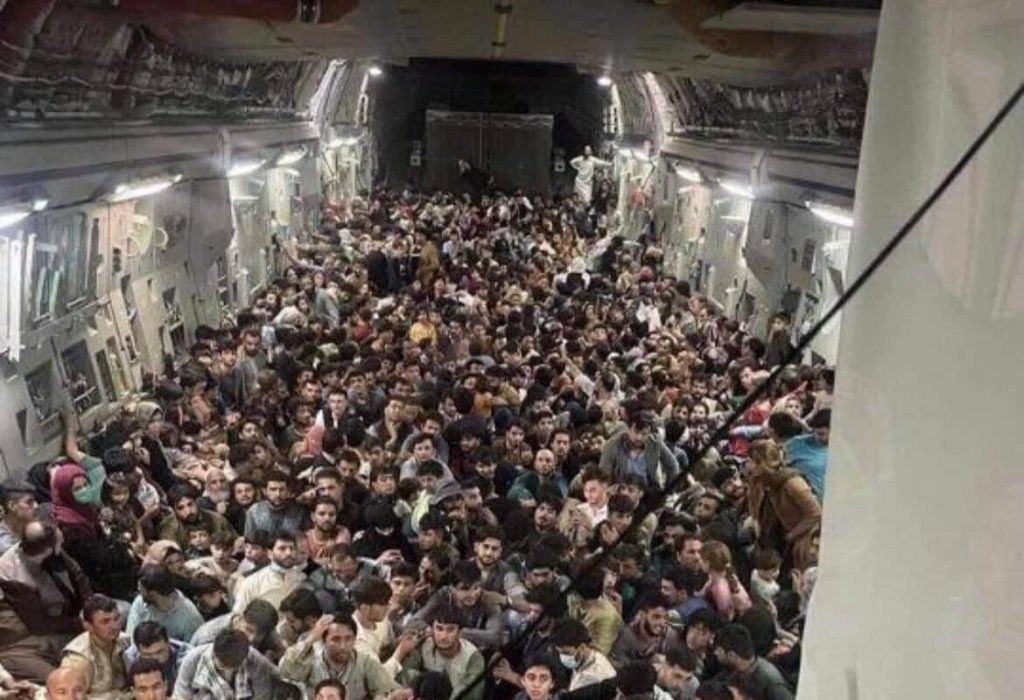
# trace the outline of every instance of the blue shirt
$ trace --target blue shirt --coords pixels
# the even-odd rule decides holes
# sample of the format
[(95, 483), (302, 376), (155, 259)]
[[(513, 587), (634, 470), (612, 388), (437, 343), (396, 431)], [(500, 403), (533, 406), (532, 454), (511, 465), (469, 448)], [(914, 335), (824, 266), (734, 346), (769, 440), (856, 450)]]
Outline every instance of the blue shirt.
[(790, 439), (785, 445), (785, 451), (788, 463), (806, 478), (819, 501), (823, 500), (825, 492), (825, 478), (827, 467), (828, 446), (820, 444), (812, 435), (803, 435)]
[(162, 611), (144, 601), (141, 594), (137, 595), (131, 606), (126, 625), (126, 631), (129, 636), (133, 635), (135, 627), (140, 623), (146, 621), (155, 621), (161, 624), (167, 632), (170, 638), (183, 641), (190, 640), (198, 628), (204, 624), (204, 620), (195, 605), (179, 591), (175, 591), (173, 606), (166, 612)]

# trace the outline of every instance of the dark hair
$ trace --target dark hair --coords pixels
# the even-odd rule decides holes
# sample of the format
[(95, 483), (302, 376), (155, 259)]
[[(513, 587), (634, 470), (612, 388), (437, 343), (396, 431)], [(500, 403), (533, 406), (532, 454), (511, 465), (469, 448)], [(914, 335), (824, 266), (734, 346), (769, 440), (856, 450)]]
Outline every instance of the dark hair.
[(665, 657), (665, 664), (669, 666), (676, 666), (691, 673), (696, 671), (697, 665), (697, 660), (695, 655), (686, 646), (678, 645), (669, 648), (666, 652)]
[(392, 594), (389, 584), (381, 578), (377, 576), (368, 576), (357, 583), (351, 591), (352, 599), (357, 606), (362, 605), (387, 604), (390, 600)]
[(167, 493), (167, 501), (173, 510), (181, 500), (185, 499), (198, 500), (198, 492), (192, 485), (185, 483), (180, 483), (170, 488)]
[(701, 683), (697, 689), (694, 696), (695, 700), (733, 700), (734, 696), (732, 692), (727, 685), (716, 681), (707, 681)]
[(632, 515), (635, 509), (632, 500), (624, 494), (613, 494), (608, 499), (607, 508), (609, 514), (614, 513), (625, 514)]
[(755, 652), (753, 640), (748, 629), (741, 624), (733, 623), (720, 628), (715, 634), (715, 646), (725, 652), (732, 652), (742, 659), (747, 660), (754, 658)]
[(335, 511), (339, 511), (339, 505), (335, 500), (328, 496), (319, 496), (310, 504), (310, 513), (315, 512), (318, 507), (322, 505), (328, 505), (334, 507)]
[(604, 573), (601, 571), (591, 571), (577, 581), (577, 592), (583, 600), (596, 600), (604, 593)]
[(169, 642), (169, 635), (166, 629), (158, 622), (152, 620), (148, 620), (139, 623), (133, 632), (132, 639), (136, 647), (140, 647), (149, 646), (161, 642)]
[(358, 628), (351, 611), (351, 607), (346, 607), (332, 614), (332, 620), (330, 624), (344, 626), (350, 629), (354, 634), (358, 634)]
[(452, 567), (452, 582), (455, 587), (466, 587), (480, 585), (482, 578), (481, 570), (474, 560), (461, 560)]
[(417, 700), (447, 700), (453, 696), (453, 689), (447, 673), (436, 671), (427, 671), (416, 678), (409, 686)]
[(637, 601), (635, 607), (636, 611), (644, 611), (658, 608), (671, 609), (671, 604), (663, 593), (657, 590), (649, 590), (641, 595)]
[(473, 534), (473, 543), (479, 543), (487, 539), (497, 539), (499, 543), (504, 544), (505, 540), (504, 534), (501, 528), (497, 525), (486, 523), (477, 528)]
[(626, 696), (650, 694), (653, 690), (657, 679), (657, 673), (650, 661), (632, 661), (619, 667), (615, 678), (616, 686), (622, 695)]
[(193, 596), (200, 596), (217, 591), (224, 591), (224, 585), (215, 577), (205, 573), (198, 573), (189, 580), (189, 590)]
[(265, 476), (264, 479), (265, 486), (273, 482), (281, 483), (285, 484), (289, 491), (291, 491), (293, 484), (293, 480), (286, 472), (277, 469), (269, 471)]
[(262, 529), (257, 529), (244, 536), (245, 543), (255, 545), (267, 549), (273, 548), (274, 539), (269, 531)]
[(545, 616), (554, 619), (562, 619), (567, 615), (568, 607), (565, 595), (556, 582), (552, 581), (534, 587), (526, 593), (526, 602), (542, 606)]
[(751, 558), (751, 563), (754, 569), (772, 569), (780, 567), (782, 563), (782, 558), (778, 551), (772, 548), (756, 548)]
[(137, 659), (128, 670), (128, 681), (130, 685), (135, 685), (136, 677), (153, 673), (158, 673), (163, 681), (163, 664), (157, 660), (152, 658), (143, 657)]
[(293, 545), (298, 543), (298, 535), (292, 530), (286, 528), (282, 528), (275, 532), (271, 546), (272, 548), (278, 541), (291, 542)]
[(410, 578), (415, 582), (419, 580), (419, 570), (417, 566), (409, 562), (403, 560), (394, 564), (390, 567), (389, 578), (402, 577)]
[(441, 463), (432, 459), (424, 462), (417, 467), (417, 476), (431, 476), (440, 479), (444, 473), (444, 469)]
[(316, 595), (312, 590), (305, 588), (297, 588), (286, 596), (282, 601), (279, 609), (280, 613), (290, 613), (301, 620), (310, 617), (318, 617), (324, 612), (320, 602)]
[(217, 634), (213, 643), (213, 652), (216, 659), (224, 666), (231, 669), (239, 668), (246, 659), (249, 653), (250, 645), (248, 638), (240, 631), (228, 628)]
[(432, 530), (440, 531), (443, 534), (447, 529), (447, 521), (445, 515), (433, 509), (431, 509), (420, 519), (419, 528), (421, 533)]
[(117, 602), (105, 595), (100, 593), (94, 593), (86, 599), (82, 611), (82, 619), (87, 622), (91, 622), (94, 615), (98, 612), (114, 613), (118, 611)]
[(431, 618), (431, 623), (448, 624), (456, 625), (461, 628), (463, 624), (461, 616), (455, 606), (449, 602), (445, 602), (438, 606)]
[(265, 600), (259, 598), (249, 602), (242, 614), (242, 619), (253, 625), (260, 633), (265, 635), (274, 629), (278, 623), (279, 617), (277, 610), (272, 604)]
[(584, 469), (580, 477), (580, 483), (584, 484), (589, 481), (598, 481), (601, 483), (606, 485), (610, 483), (610, 476), (608, 472), (595, 465), (593, 465)]
[(568, 618), (559, 620), (554, 632), (549, 639), (550, 644), (557, 646), (577, 646), (591, 643), (591, 636), (587, 628), (580, 620), (572, 618)]
[(340, 473), (335, 469), (330, 467), (322, 467), (315, 470), (312, 475), (312, 480), (314, 483), (322, 479), (329, 479), (335, 481), (340, 484), (342, 480)]
[(138, 581), (140, 586), (149, 591), (155, 592), (164, 595), (170, 595), (174, 593), (176, 589), (176, 579), (164, 565), (160, 564), (147, 564), (141, 567)]
[(326, 678), (317, 683), (314, 689), (314, 698), (322, 690), (328, 688), (333, 688), (338, 690), (341, 700), (345, 700), (346, 696), (345, 686), (340, 681), (333, 678)]
[(799, 420), (786, 411), (777, 411), (770, 415), (768, 421), (768, 427), (777, 435), (780, 440), (785, 440), (803, 433), (804, 431), (803, 426)]
[(701, 576), (696, 572), (691, 571), (680, 566), (671, 566), (662, 572), (661, 579), (668, 581), (677, 589), (685, 591), (691, 598), (702, 585)]
[(557, 683), (559, 674), (561, 674), (563, 668), (559, 660), (549, 653), (537, 652), (528, 658), (523, 666), (524, 672), (530, 668), (535, 667), (542, 667), (547, 668), (552, 675), (552, 680)]

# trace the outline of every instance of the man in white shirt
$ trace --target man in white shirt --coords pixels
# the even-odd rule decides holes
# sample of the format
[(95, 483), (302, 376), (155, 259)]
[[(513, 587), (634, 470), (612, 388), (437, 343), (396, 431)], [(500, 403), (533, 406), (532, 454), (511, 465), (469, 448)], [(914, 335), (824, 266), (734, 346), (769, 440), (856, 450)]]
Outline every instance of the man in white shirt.
[(259, 598), (271, 603), (278, 610), (283, 599), (305, 581), (306, 575), (296, 567), (296, 549), (297, 537), (293, 532), (283, 531), (275, 534), (273, 547), (270, 552), (271, 563), (258, 571), (240, 580), (236, 588), (234, 610), (237, 614), (243, 612), (250, 601)]

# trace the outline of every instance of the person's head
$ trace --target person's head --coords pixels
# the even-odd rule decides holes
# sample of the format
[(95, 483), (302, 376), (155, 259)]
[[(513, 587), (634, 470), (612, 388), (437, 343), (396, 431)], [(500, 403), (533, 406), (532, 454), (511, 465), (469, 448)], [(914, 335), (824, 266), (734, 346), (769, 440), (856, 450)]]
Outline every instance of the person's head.
[(644, 697), (650, 697), (653, 692), (657, 679), (657, 673), (650, 661), (630, 661), (617, 668), (615, 683), (621, 697), (639, 696)]
[(559, 515), (563, 505), (562, 500), (555, 492), (538, 494), (537, 500), (537, 504), (533, 514), (534, 526), (540, 532), (544, 532), (549, 531), (556, 527)]
[(54, 555), (58, 545), (58, 532), (55, 526), (49, 522), (30, 520), (26, 525), (22, 535), (21, 550), (23, 555), (37, 562), (41, 562)]
[(821, 445), (827, 446), (829, 443), (831, 416), (831, 409), (824, 409), (817, 412), (808, 422), (808, 426), (812, 431), (815, 441)]
[(399, 472), (395, 467), (388, 465), (382, 465), (371, 470), (370, 481), (370, 486), (372, 491), (375, 495), (388, 497), (393, 496), (396, 492), (398, 481)]
[(163, 668), (169, 661), (161, 661), (145, 656), (141, 654), (128, 670), (128, 680), (132, 690), (134, 700), (165, 700), (167, 696), (167, 689), (163, 674)]
[(170, 604), (176, 593), (176, 578), (164, 565), (156, 564), (146, 564), (141, 567), (138, 582), (139, 595), (146, 604), (164, 608)]
[(357, 635), (357, 626), (351, 615), (347, 613), (335, 613), (324, 634), (323, 639), (324, 648), (329, 659), (336, 664), (346, 664), (352, 657)]
[(329, 551), (330, 570), (333, 576), (341, 582), (348, 583), (354, 580), (359, 571), (359, 562), (351, 546), (345, 542), (333, 545)]
[(47, 700), (85, 700), (88, 689), (88, 684), (84, 672), (76, 667), (62, 666), (50, 672), (46, 680), (46, 694)]
[(557, 583), (552, 580), (534, 586), (527, 591), (526, 598), (528, 609), (527, 618), (531, 623), (543, 616), (544, 620), (541, 624), (540, 629), (545, 630), (551, 630), (561, 620), (567, 616), (568, 608), (565, 595)]
[(715, 540), (709, 540), (703, 544), (701, 551), (702, 566), (707, 573), (724, 574), (731, 570), (732, 560), (731, 554), (727, 546), (722, 542)]
[(699, 498), (694, 508), (694, 516), (699, 525), (707, 525), (713, 521), (723, 506), (722, 497), (716, 492), (710, 490), (705, 492)]
[(662, 571), (660, 591), (668, 601), (671, 607), (677, 607), (690, 598), (699, 586), (696, 572), (677, 566), (671, 566)]
[(341, 477), (335, 468), (325, 467), (317, 470), (314, 474), (313, 479), (317, 496), (321, 498), (327, 498), (331, 500), (336, 504), (341, 503), (343, 495), (343, 485)]
[(0, 516), (6, 517), (10, 522), (24, 524), (34, 518), (38, 507), (32, 486), (27, 483), (7, 481), (0, 485)]
[(244, 539), (244, 556), (246, 560), (258, 565), (263, 565), (269, 561), (270, 551), (274, 544), (273, 536), (265, 530), (257, 529), (246, 535)]
[(413, 438), (412, 447), (412, 452), (416, 462), (421, 464), (435, 458), (436, 454), (436, 449), (434, 443), (434, 435), (424, 431), (419, 433)]
[(236, 478), (231, 484), (231, 495), (235, 503), (241, 506), (246, 507), (255, 502), (257, 494), (257, 489), (255, 483), (245, 478)]
[(440, 462), (433, 459), (429, 459), (423, 462), (420, 462), (417, 468), (417, 478), (422, 489), (429, 494), (434, 494), (437, 490), (439, 483), (443, 477), (444, 473), (444, 469)]
[(249, 603), (241, 615), (236, 615), (232, 620), (232, 629), (242, 632), (253, 646), (261, 646), (263, 642), (273, 632), (279, 621), (279, 615), (277, 609), (268, 601), (261, 599), (256, 599)]
[(528, 700), (548, 700), (553, 697), (557, 675), (559, 674), (558, 661), (545, 655), (536, 655), (526, 661), (524, 670), (521, 676), (521, 682)]
[(270, 557), (271, 563), (285, 569), (289, 569), (296, 565), (297, 536), (293, 532), (286, 530), (278, 531), (274, 536), (273, 543), (270, 553)]
[(617, 493), (608, 498), (608, 514), (607, 521), (620, 535), (626, 531), (632, 523), (633, 513), (636, 507), (631, 498), (621, 493)]
[(657, 678), (657, 685), (672, 694), (680, 694), (690, 682), (696, 673), (697, 661), (695, 655), (688, 649), (680, 647), (674, 647), (667, 650), (663, 662), (658, 669)]
[(401, 605), (406, 605), (414, 599), (415, 587), (419, 579), (418, 567), (406, 561), (400, 561), (390, 567), (389, 578), (388, 582), (391, 588), (392, 598)]
[(585, 625), (579, 620), (571, 618), (559, 621), (550, 639), (550, 643), (556, 648), (561, 664), (570, 671), (576, 670), (590, 655), (589, 647), (591, 640), (591, 636)]
[(138, 624), (133, 632), (132, 639), (137, 650), (139, 659), (148, 659), (156, 662), (163, 666), (169, 663), (171, 655), (171, 646), (166, 629), (159, 622), (148, 620)]
[(227, 628), (218, 633), (213, 643), (213, 653), (214, 663), (218, 670), (233, 672), (242, 666), (249, 654), (250, 648), (250, 642), (246, 635), (235, 629)]
[(453, 582), (452, 587), (452, 597), (454, 604), (460, 608), (472, 608), (479, 603), (482, 593), (482, 575), (480, 569), (474, 560), (461, 560), (452, 569)]
[(460, 645), (462, 623), (460, 615), (453, 605), (447, 604), (441, 604), (432, 616), (430, 633), (435, 647), (439, 652), (449, 654), (455, 653)]
[(329, 496), (320, 496), (313, 502), (311, 511), (314, 527), (320, 532), (326, 534), (334, 533), (337, 528), (338, 506), (337, 501)]
[(114, 644), (120, 635), (122, 619), (116, 601), (102, 594), (96, 593), (86, 599), (81, 613), (83, 626), (93, 639), (104, 645)]
[(312, 590), (305, 588), (297, 588), (286, 596), (280, 604), (279, 612), (289, 626), (297, 635), (302, 634), (312, 628), (323, 613), (322, 605), (316, 595)]
[(413, 700), (449, 700), (453, 695), (452, 685), (447, 673), (440, 671), (428, 671), (416, 677), (409, 687), (413, 694)]
[(681, 566), (690, 570), (700, 570), (702, 567), (702, 562), (701, 555), (703, 544), (699, 537), (694, 534), (684, 534), (677, 540), (677, 558)]
[(732, 670), (739, 670), (747, 665), (755, 656), (754, 644), (749, 631), (742, 624), (734, 623), (720, 628), (715, 635), (714, 644), (715, 655), (720, 664)]
[(209, 552), (211, 545), (211, 536), (209, 530), (205, 527), (200, 526), (198, 527), (192, 527), (187, 529), (188, 541), (188, 546), (190, 550), (201, 552)]
[(553, 431), (550, 442), (550, 447), (555, 457), (558, 462), (564, 461), (571, 451), (572, 439), (571, 432), (567, 429), (559, 428)]
[(352, 599), (358, 612), (373, 623), (378, 623), (386, 619), (388, 607), (391, 597), (391, 588), (387, 581), (377, 576), (367, 576), (358, 582), (352, 591)]
[(313, 700), (346, 700), (346, 693), (344, 684), (340, 681), (332, 678), (328, 678), (320, 681), (315, 687)]
[(480, 527), (476, 532), (474, 550), (477, 563), (482, 567), (491, 567), (499, 561), (502, 555), (504, 537), (500, 528), (496, 526), (486, 525)]
[(758, 548), (754, 551), (751, 561), (753, 567), (761, 578), (766, 581), (776, 581), (780, 573), (782, 562), (782, 558), (778, 551), (772, 548)]
[(179, 522), (185, 525), (194, 525), (200, 522), (199, 508), (197, 502), (198, 494), (192, 485), (185, 484), (178, 484), (168, 491), (168, 502)]
[(668, 629), (668, 611), (671, 607), (670, 603), (662, 593), (657, 591), (649, 591), (641, 596), (637, 602), (634, 621), (648, 637), (660, 638), (665, 635)]
[(655, 418), (653, 414), (647, 411), (635, 411), (628, 416), (626, 437), (629, 443), (634, 447), (639, 448), (645, 446), (647, 439), (651, 436), (655, 423)]
[(550, 450), (546, 449), (539, 449), (535, 455), (533, 463), (534, 469), (540, 476), (549, 476), (554, 473), (556, 466), (556, 461), (554, 453)]
[(605, 504), (607, 498), (608, 486), (610, 479), (607, 472), (597, 467), (589, 467), (582, 472), (581, 480), (583, 487), (583, 494), (585, 499), (588, 504), (594, 507), (599, 507)]
[(283, 472), (271, 472), (266, 479), (266, 483), (264, 490), (265, 497), (272, 508), (276, 509), (284, 507), (291, 497), (291, 480), (289, 476)]
[(420, 521), (420, 532), (417, 539), (417, 543), (420, 549), (425, 552), (433, 550), (443, 543), (446, 533), (447, 524), (446, 515), (431, 509)]
[(709, 609), (697, 609), (687, 619), (683, 633), (686, 648), (697, 654), (702, 654), (708, 650), (720, 623), (717, 613)]

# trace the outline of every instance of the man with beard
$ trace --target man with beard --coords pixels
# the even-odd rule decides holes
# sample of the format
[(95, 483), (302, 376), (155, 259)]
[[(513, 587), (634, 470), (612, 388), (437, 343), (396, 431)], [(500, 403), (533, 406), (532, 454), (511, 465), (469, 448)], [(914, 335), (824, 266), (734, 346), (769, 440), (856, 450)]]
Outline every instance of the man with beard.
[(756, 655), (753, 641), (749, 632), (742, 624), (731, 624), (719, 629), (715, 636), (714, 653), (719, 663), (730, 672), (729, 681), (745, 686), (750, 700), (793, 700), (794, 694), (778, 669), (770, 662)]
[(22, 540), (0, 557), (0, 661), (11, 673), (38, 683), (44, 682), (58, 660), (60, 648), (82, 630), (78, 613), (83, 602), (91, 593), (89, 580), (75, 561), (60, 550), (58, 530), (51, 524), (31, 520), (24, 528)]
[(679, 472), (678, 461), (658, 435), (655, 427), (653, 414), (647, 411), (634, 411), (629, 417), (626, 430), (622, 430), (607, 441), (602, 450), (600, 467), (610, 473), (616, 482), (626, 475), (634, 475), (642, 479), (644, 490), (648, 491), (662, 489), (667, 484), (673, 481)]
[(306, 576), (295, 568), (296, 560), (296, 536), (290, 531), (280, 531), (274, 537), (274, 543), (270, 553), (270, 564), (240, 581), (236, 587), (234, 612), (244, 611), (249, 602), (258, 598), (268, 601), (277, 609), (284, 598), (306, 580)]
[(258, 376), (260, 371), (269, 368), (269, 363), (265, 353), (261, 350), (261, 340), (259, 331), (254, 328), (248, 328), (242, 332), (240, 345), (237, 355), (237, 361), (239, 376), (237, 391), (239, 406), (246, 406), (258, 387)]
[(668, 650), (682, 647), (683, 641), (676, 630), (668, 625), (668, 611), (671, 603), (659, 592), (652, 591), (642, 595), (636, 606), (637, 611), (631, 623), (620, 631), (609, 656), (616, 668), (633, 661), (652, 661), (657, 654), (664, 655)]
[(438, 609), (451, 606), (460, 616), (463, 637), (483, 651), (493, 651), (500, 645), (502, 633), (502, 619), (501, 610), (492, 600), (484, 597), (483, 581), (480, 569), (474, 561), (463, 561), (456, 563), (452, 570), (453, 583), (437, 591), (423, 608), (412, 618), (411, 623), (424, 622), (431, 620)]
[(563, 499), (568, 493), (568, 484), (564, 476), (556, 471), (555, 457), (552, 451), (548, 449), (539, 449), (534, 456), (533, 470), (524, 472), (518, 477), (509, 490), (508, 499), (518, 501), (521, 506), (528, 507), (534, 506), (541, 490), (547, 488), (554, 488)]
[(194, 633), (205, 621), (193, 602), (184, 596), (175, 586), (175, 577), (162, 565), (151, 565), (142, 566), (139, 579), (139, 594), (132, 603), (126, 625), (126, 631), (129, 636), (133, 634), (136, 626), (145, 621), (153, 621), (162, 625), (172, 639), (183, 641), (190, 640)]
[(558, 519), (564, 505), (564, 501), (557, 492), (552, 489), (541, 489), (536, 501), (536, 506), (533, 511), (530, 526), (524, 537), (517, 541), (514, 548), (517, 552), (524, 554), (531, 550), (541, 536), (547, 534), (553, 534), (558, 532)]
[(65, 646), (60, 667), (77, 669), (86, 678), (86, 691), (90, 697), (103, 696), (116, 696), (127, 688), (128, 683), (123, 654), (129, 645), (129, 640), (121, 631), (122, 619), (115, 601), (102, 594), (94, 594), (86, 600), (82, 610), (82, 620), (85, 631)]
[(312, 515), (313, 527), (305, 532), (309, 548), (310, 558), (319, 565), (327, 563), (329, 559), (328, 554), (331, 548), (337, 544), (348, 543), (351, 538), (347, 528), (341, 527), (337, 524), (339, 505), (329, 494), (317, 496), (310, 508)]
[(235, 535), (235, 531), (227, 520), (217, 512), (201, 509), (197, 503), (199, 495), (196, 489), (189, 484), (178, 484), (170, 490), (167, 497), (172, 513), (163, 519), (158, 526), (158, 539), (175, 541), (183, 550), (189, 545), (189, 531), (194, 530), (204, 530), (212, 536), (217, 533), (224, 532)]
[(310, 575), (304, 585), (314, 591), (325, 612), (334, 612), (340, 608), (351, 603), (351, 591), (355, 585), (368, 576), (376, 574), (376, 568), (371, 561), (358, 558), (355, 554), (352, 546), (345, 543), (333, 545), (328, 555), (328, 562), (316, 570)]
[(291, 499), (292, 480), (285, 472), (275, 471), (267, 475), (264, 490), (265, 499), (251, 506), (246, 515), (245, 528), (246, 534), (262, 529), (273, 533), (281, 530), (304, 531), (309, 528), (309, 510)]
[(522, 613), (528, 612), (528, 607), (525, 599), (526, 589), (518, 574), (502, 557), (504, 546), (504, 536), (499, 526), (485, 525), (476, 529), (474, 536), (474, 548), (475, 562), (482, 575), (482, 585), (485, 599), (503, 609), (510, 608)]
[(386, 696), (400, 687), (373, 655), (356, 649), (357, 626), (349, 614), (323, 615), (308, 633), (287, 649), (280, 663), (283, 678), (307, 687), (317, 686), (325, 681), (333, 680), (343, 684), (345, 700), (375, 700)]

